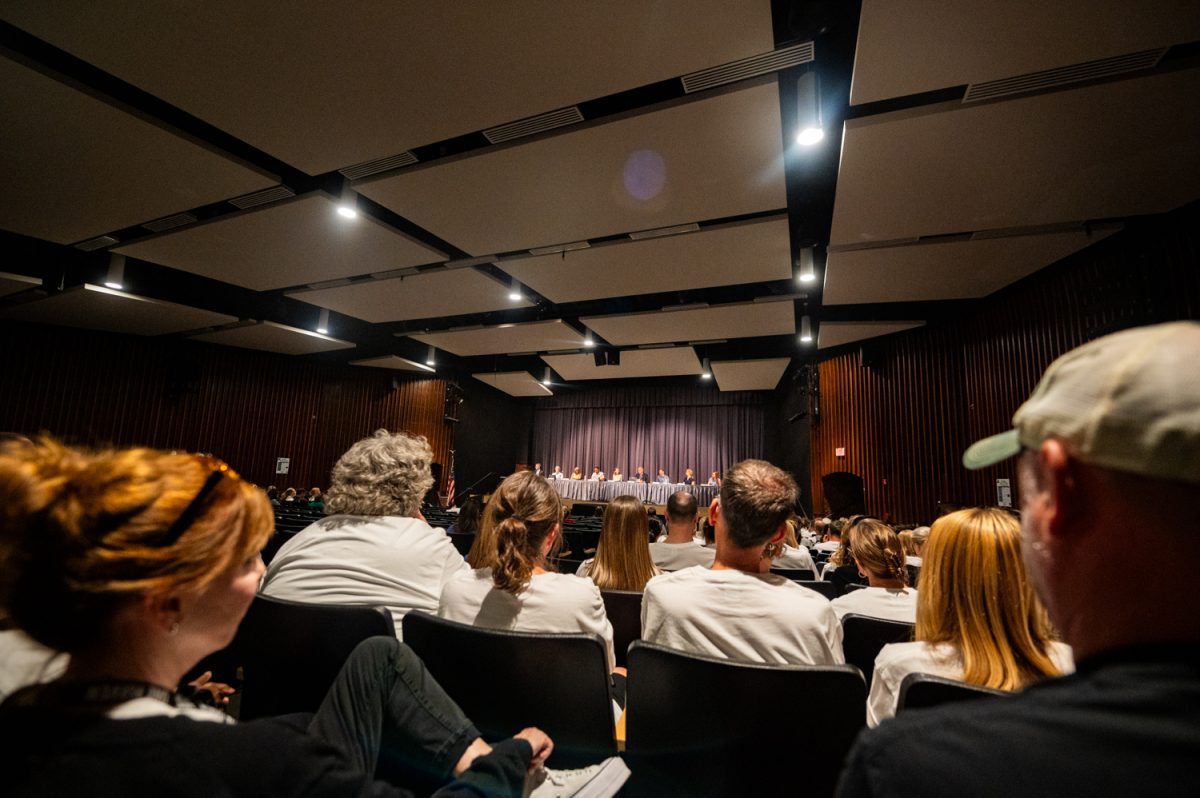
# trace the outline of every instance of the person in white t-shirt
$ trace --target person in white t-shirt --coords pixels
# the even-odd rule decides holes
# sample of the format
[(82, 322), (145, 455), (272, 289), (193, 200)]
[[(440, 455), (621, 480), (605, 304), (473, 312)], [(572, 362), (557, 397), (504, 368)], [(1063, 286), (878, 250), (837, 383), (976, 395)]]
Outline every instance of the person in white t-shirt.
[(774, 558), (771, 564), (771, 568), (785, 570), (810, 570), (813, 574), (812, 579), (816, 579), (816, 566), (807, 547), (801, 544), (797, 538), (796, 531), (797, 523), (796, 519), (789, 519), (780, 554)]
[(593, 467), (593, 471), (587, 481), (605, 481), (606, 477), (604, 473), (598, 465)]
[(881, 521), (867, 518), (859, 521), (854, 525), (851, 547), (851, 554), (859, 575), (867, 579), (868, 587), (851, 591), (830, 602), (839, 619), (852, 614), (910, 623), (916, 623), (917, 590), (908, 586), (908, 575), (899, 538), (893, 529)]
[(470, 570), (445, 533), (428, 525), (420, 513), (420, 502), (433, 483), (430, 467), (434, 454), (424, 437), (381, 430), (355, 443), (334, 465), (326, 506), (330, 515), (298, 533), (279, 550), (268, 569), (260, 589), (264, 595), (290, 600), (316, 603), (385, 606), (391, 611), (398, 637), (403, 616), (413, 609), (436, 613), (443, 587), (453, 576)]
[(654, 578), (647, 584), (642, 603), (643, 639), (679, 650), (747, 662), (775, 664), (835, 664), (844, 662), (841, 625), (826, 598), (787, 579), (767, 573), (772, 558), (778, 554), (799, 490), (790, 475), (765, 461), (747, 459), (728, 470), (719, 495), (710, 505), (709, 518), (715, 526), (716, 554), (712, 569), (693, 567)]
[(650, 544), (650, 554), (656, 566), (664, 571), (671, 572), (697, 565), (707, 568), (712, 565), (716, 554), (715, 549), (707, 548), (695, 539), (698, 514), (698, 504), (693, 494), (680, 490), (670, 497), (667, 504), (667, 534), (664, 540)]
[(560, 495), (545, 481), (527, 472), (519, 472), (506, 478), (490, 499), (478, 543), (488, 548), (480, 553), (481, 568), (457, 574), (443, 588), (437, 614), (450, 620), (485, 628), (537, 632), (583, 632), (598, 634), (604, 640), (610, 672), (614, 667), (613, 633), (598, 587), (590, 580), (549, 570), (546, 563), (560, 542), (562, 510)]
[(913, 553), (906, 558), (906, 562), (910, 565), (920, 568), (923, 563), (923, 552), (928, 540), (931, 528), (927, 526), (920, 526), (912, 529), (912, 541)]
[(603, 524), (595, 556), (582, 562), (575, 575), (590, 578), (600, 590), (611, 591), (642, 592), (648, 580), (662, 573), (651, 558), (648, 541), (649, 527), (646, 509), (640, 500), (633, 496), (618, 496), (608, 504), (604, 511)]
[[(885, 645), (876, 660), (868, 701), (868, 723), (872, 726), (894, 715), (901, 682), (909, 673), (926, 673), (993, 688), (1017, 690), (1041, 679), (1074, 671), (1071, 648), (1053, 639), (1047, 613), (1037, 597), (1022, 564), (1020, 526), (1014, 517), (997, 507), (962, 510), (943, 517), (934, 524), (929, 539), (916, 615), (915, 642)], [(856, 555), (860, 537), (856, 531), (854, 541)]]

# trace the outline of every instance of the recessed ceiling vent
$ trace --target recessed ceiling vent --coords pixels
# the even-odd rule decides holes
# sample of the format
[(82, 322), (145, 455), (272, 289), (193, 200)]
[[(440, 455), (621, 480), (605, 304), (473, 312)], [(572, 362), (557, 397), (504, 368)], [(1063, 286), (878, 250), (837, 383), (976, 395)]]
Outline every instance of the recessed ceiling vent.
[(1155, 67), (1167, 49), (1158, 48), (1046, 70), (970, 85), (962, 102), (988, 100), (1030, 93), (1061, 86), (1101, 79)]
[(589, 248), (590, 244), (587, 240), (577, 242), (534, 248), (528, 250), (531, 255), (537, 256), (569, 252)]
[(494, 144), (526, 137), (549, 130), (581, 122), (585, 119), (577, 106), (572, 106), (484, 130), (483, 134), (490, 143)]
[(193, 223), (197, 221), (197, 217), (189, 213), (182, 213), (166, 217), (143, 224), (142, 227), (153, 232), (160, 232)]
[(229, 203), (236, 207), (244, 209), (261, 205), (295, 196), (295, 192), (285, 185), (276, 186), (231, 199)]
[(357, 180), (414, 164), (418, 162), (417, 157), (410, 151), (406, 151), (399, 154), (347, 167), (339, 170), (342, 175), (349, 180)]
[(118, 243), (118, 239), (107, 235), (101, 236), (86, 240), (75, 244), (74, 247), (81, 250), (90, 252), (108, 247)]
[(653, 238), (671, 236), (700, 230), (698, 222), (680, 225), (628, 233), (628, 237), (633, 240), (641, 240)]
[(691, 73), (682, 77), (681, 80), (685, 93), (691, 93), (731, 83), (814, 61), (814, 43), (810, 41), (789, 47), (750, 57), (726, 64)]

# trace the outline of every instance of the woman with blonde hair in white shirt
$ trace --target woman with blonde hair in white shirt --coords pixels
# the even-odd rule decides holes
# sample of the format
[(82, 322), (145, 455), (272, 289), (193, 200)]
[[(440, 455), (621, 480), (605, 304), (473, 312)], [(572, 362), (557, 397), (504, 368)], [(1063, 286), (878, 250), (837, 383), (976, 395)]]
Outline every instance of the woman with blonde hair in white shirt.
[(640, 500), (632, 496), (619, 496), (609, 503), (604, 512), (602, 528), (595, 558), (583, 561), (577, 572), (577, 576), (588, 576), (602, 590), (642, 592), (649, 579), (662, 573), (654, 564), (649, 547), (649, 524), (646, 509)]
[(785, 570), (808, 570), (813, 572), (816, 579), (816, 566), (808, 549), (799, 542), (796, 531), (798, 524), (797, 518), (788, 519), (784, 538), (781, 542), (781, 549), (778, 555), (774, 557), (771, 563), (771, 568)]
[(1055, 641), (1046, 611), (1038, 600), (1022, 564), (1020, 526), (1013, 516), (997, 507), (961, 510), (942, 517), (934, 524), (925, 550), (915, 632), (916, 642), (886, 645), (877, 658), (868, 703), (868, 723), (873, 726), (894, 714), (900, 683), (909, 673), (927, 673), (996, 689), (1019, 690), (1038, 680), (1074, 670), (1070, 647)]
[(849, 613), (909, 623), (914, 623), (916, 619), (917, 591), (908, 586), (908, 577), (902, 546), (896, 533), (889, 525), (874, 519), (866, 518), (854, 523), (849, 553), (860, 577), (867, 579), (868, 587), (852, 591), (833, 600), (832, 605), (840, 620)]

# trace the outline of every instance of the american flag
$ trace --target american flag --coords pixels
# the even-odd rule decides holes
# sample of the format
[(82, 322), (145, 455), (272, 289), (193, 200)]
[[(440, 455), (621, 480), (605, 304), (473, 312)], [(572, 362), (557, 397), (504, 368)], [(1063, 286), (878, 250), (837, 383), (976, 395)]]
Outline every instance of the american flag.
[(451, 470), (446, 486), (447, 506), (453, 507), (455, 503), (455, 475), (454, 470)]

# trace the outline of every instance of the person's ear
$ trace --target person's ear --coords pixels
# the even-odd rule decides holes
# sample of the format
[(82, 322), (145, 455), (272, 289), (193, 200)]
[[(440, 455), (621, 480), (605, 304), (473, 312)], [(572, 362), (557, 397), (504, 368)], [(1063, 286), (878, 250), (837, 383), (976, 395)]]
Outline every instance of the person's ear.
[(775, 533), (768, 542), (771, 544), (775, 544), (780, 542), (785, 538), (787, 527), (786, 521), (780, 524)]
[(154, 593), (147, 593), (141, 597), (139, 605), (144, 615), (151, 625), (169, 633), (173, 628), (177, 629), (184, 613), (183, 599), (176, 594)]
[(710, 504), (708, 516), (708, 522), (715, 527), (720, 516), (720, 501), (719, 497), (715, 497)]
[(1037, 453), (1037, 475), (1038, 497), (1045, 522), (1045, 530), (1051, 538), (1062, 538), (1073, 528), (1072, 522), (1081, 511), (1079, 483), (1073, 461), (1065, 444), (1059, 440), (1051, 438), (1042, 442)]

